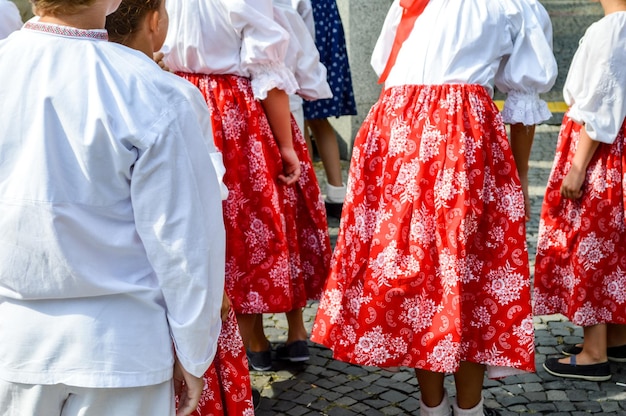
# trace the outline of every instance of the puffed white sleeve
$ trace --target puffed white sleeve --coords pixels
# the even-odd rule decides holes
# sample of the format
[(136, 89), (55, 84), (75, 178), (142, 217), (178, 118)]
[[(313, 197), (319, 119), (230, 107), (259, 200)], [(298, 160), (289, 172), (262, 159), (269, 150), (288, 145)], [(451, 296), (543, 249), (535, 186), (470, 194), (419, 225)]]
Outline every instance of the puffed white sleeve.
[(296, 10), (301, 17), (306, 26), (307, 29), (311, 35), (312, 38), (315, 42), (315, 35), (316, 37), (315, 29), (315, 25), (314, 23), (312, 6), (309, 0), (297, 0)]
[(242, 35), (242, 44), (240, 53), (242, 68), (250, 74), (252, 87), (255, 98), (262, 100), (266, 98), (269, 91), (275, 88), (282, 90), (289, 94), (294, 94), (298, 87), (295, 77), (285, 64), (285, 58), (289, 42), (289, 34), (274, 20), (272, 0), (230, 0), (225, 3), (229, 9), (229, 16), (233, 27)]
[(571, 106), (567, 115), (579, 124), (584, 124), (587, 132), (592, 139), (605, 143), (613, 143), (618, 134), (626, 115), (626, 17), (622, 16), (623, 21), (621, 25), (609, 24), (620, 17), (610, 15), (589, 27), (573, 59), (564, 88), (564, 100)]
[(309, 100), (323, 99), (332, 97), (332, 92), (327, 81), (327, 71), (324, 65), (320, 61), (319, 54), (314, 41), (301, 17), (296, 10), (289, 7), (278, 5), (274, 5), (274, 14), (275, 20), (290, 34), (290, 39), (285, 63), (295, 76), (299, 86), (296, 93), (304, 99)]
[(378, 38), (371, 56), (370, 63), (377, 76), (380, 76), (384, 70), (391, 52), (392, 47), (396, 32), (402, 16), (402, 9), (399, 5), (399, 0), (395, 0), (388, 12), (382, 27), (381, 32)]
[(539, 94), (548, 92), (554, 85), (558, 72), (557, 66), (552, 47), (552, 30), (550, 20), (547, 12), (539, 3), (532, 0), (515, 0), (508, 2), (504, 1), (500, 3), (507, 18), (507, 34), (511, 39), (511, 52), (502, 62), (495, 77), (495, 86), (507, 96), (502, 114), (505, 123), (521, 123), (525, 125), (532, 125), (540, 123), (550, 118), (551, 114), (545, 101), (541, 99)]

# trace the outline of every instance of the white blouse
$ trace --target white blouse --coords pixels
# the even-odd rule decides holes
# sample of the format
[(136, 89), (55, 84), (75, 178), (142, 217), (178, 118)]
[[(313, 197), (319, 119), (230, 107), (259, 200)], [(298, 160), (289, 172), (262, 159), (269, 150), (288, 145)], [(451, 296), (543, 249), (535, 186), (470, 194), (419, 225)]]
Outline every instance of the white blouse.
[[(415, 23), (413, 30), (399, 51), (396, 61), (385, 83), (385, 87), (411, 84), (434, 85), (458, 83), (483, 85), (492, 95), (495, 87), (507, 95), (503, 116), (505, 122), (510, 123), (538, 124), (551, 116), (546, 104), (539, 96), (552, 88), (557, 76), (557, 65), (552, 51), (551, 26), (548, 14), (538, 2), (531, 0), (431, 0)], [(371, 64), (379, 76), (385, 67), (402, 13), (398, 0), (394, 0), (371, 58)]]
[(13, 2), (6, 0), (0, 0), (0, 39), (4, 39), (11, 33), (21, 28), (23, 24), (19, 11), (17, 7)]
[(312, 6), (310, 0), (273, 0), (275, 4), (281, 4), (279, 5), (289, 6), (296, 11), (301, 17), (304, 22), (307, 29), (311, 35), (314, 40), (315, 38), (315, 23), (314, 25)]
[(584, 124), (587, 132), (592, 139), (605, 143), (613, 143), (626, 116), (626, 12), (616, 12), (608, 15), (591, 25), (587, 30), (573, 58), (564, 87), (564, 100), (570, 106), (569, 115), (573, 120), (580, 124)]
[(332, 92), (327, 81), (327, 72), (325, 66), (320, 62), (320, 58), (315, 43), (298, 12), (289, 5), (283, 5), (276, 2), (274, 8), (274, 18), (290, 35), (290, 39), (285, 61), (286, 66), (292, 71), (298, 83), (299, 87), (296, 93), (305, 100), (312, 100), (323, 99), (332, 97)]
[(265, 99), (268, 91), (278, 88), (289, 94), (294, 94), (298, 87), (296, 80), (284, 63), (289, 41), (289, 34), (274, 21), (272, 0), (168, 0), (166, 4), (170, 18), (168, 32), (164, 47), (165, 61), (169, 68), (175, 71), (209, 74), (228, 74), (251, 78), (253, 93), (257, 99)]

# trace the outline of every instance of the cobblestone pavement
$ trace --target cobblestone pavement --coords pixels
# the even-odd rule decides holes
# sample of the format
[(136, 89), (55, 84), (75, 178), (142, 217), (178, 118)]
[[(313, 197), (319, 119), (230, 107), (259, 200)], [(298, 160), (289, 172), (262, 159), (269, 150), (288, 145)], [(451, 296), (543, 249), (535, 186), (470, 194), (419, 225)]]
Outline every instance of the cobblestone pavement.
[[(276, 361), (271, 372), (252, 372), (252, 384), (261, 391), (262, 397), (256, 416), (308, 416), (319, 415), (338, 416), (417, 415), (419, 411), (419, 393), (413, 369), (402, 368), (392, 371), (371, 367), (357, 366), (334, 360), (329, 350), (310, 342), (311, 358), (306, 364), (288, 365)], [(546, 373), (541, 366), (547, 356), (557, 355), (563, 345), (582, 341), (582, 329), (573, 325), (561, 315), (535, 317), (537, 373), (510, 377), (500, 380), (485, 380), (483, 394), (486, 406), (502, 409), (504, 415), (535, 414), (560, 416), (605, 415), (626, 415), (626, 388), (616, 383), (626, 383), (626, 364), (612, 364), (613, 378), (605, 382), (576, 381), (557, 378)], [(531, 157), (530, 188), (533, 215), (527, 230), (531, 268), (533, 269), (540, 209), (545, 187), (552, 163), (559, 127), (545, 125), (538, 127)], [(287, 325), (284, 314), (265, 315), (266, 334), (274, 345), (285, 341)], [(310, 302), (304, 312), (306, 327), (311, 328), (317, 308), (317, 302)], [(338, 222), (331, 219), (329, 228), (332, 240), (337, 237)], [(446, 379), (446, 387), (452, 397), (455, 393), (453, 379), (449, 375)]]

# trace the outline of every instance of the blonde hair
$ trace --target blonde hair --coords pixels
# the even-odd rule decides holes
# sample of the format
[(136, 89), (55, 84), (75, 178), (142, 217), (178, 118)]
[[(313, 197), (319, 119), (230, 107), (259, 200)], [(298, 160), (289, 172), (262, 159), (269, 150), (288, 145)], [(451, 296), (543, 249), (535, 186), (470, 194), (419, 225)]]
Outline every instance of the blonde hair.
[(42, 15), (50, 15), (54, 16), (63, 15), (70, 15), (75, 14), (88, 7), (93, 5), (96, 0), (30, 0), (35, 14)]

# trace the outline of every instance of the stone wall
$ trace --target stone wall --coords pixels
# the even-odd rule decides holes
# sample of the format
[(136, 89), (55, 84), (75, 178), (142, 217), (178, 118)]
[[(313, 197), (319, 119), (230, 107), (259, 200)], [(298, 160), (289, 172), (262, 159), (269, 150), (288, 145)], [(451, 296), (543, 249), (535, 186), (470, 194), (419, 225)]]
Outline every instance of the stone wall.
[[(353, 82), (358, 115), (354, 116), (348, 116), (330, 120), (341, 138), (342, 158), (346, 158), (349, 154), (353, 140), (361, 124), (371, 107), (376, 101), (382, 88), (377, 84), (377, 78), (370, 64), (371, 54), (380, 33), (384, 19), (393, 0), (336, 0), (344, 28)], [(347, 156), (344, 151), (348, 149)]]

